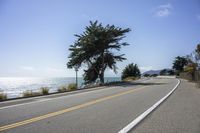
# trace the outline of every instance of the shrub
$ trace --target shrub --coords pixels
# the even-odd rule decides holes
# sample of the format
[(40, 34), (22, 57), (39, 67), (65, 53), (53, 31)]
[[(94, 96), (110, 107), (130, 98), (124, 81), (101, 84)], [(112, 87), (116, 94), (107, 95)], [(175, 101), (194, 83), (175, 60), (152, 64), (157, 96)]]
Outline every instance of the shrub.
[(58, 92), (66, 92), (68, 88), (68, 86), (64, 85), (62, 87), (61, 85), (58, 89)]
[(23, 97), (27, 97), (38, 96), (42, 94), (39, 92), (35, 92), (28, 90), (23, 92)]
[(49, 88), (47, 87), (41, 87), (40, 89), (42, 94), (45, 95), (49, 94)]
[(151, 74), (146, 74), (148, 73), (144, 74), (144, 77), (149, 77), (150, 75)]
[(76, 84), (74, 83), (72, 83), (68, 85), (68, 90), (71, 91), (78, 89), (77, 88)]
[(122, 72), (122, 77), (121, 75), (122, 80), (128, 77), (140, 77), (141, 75), (139, 68), (137, 65), (138, 64), (136, 64), (130, 63), (132, 64), (127, 65), (123, 71)]
[(8, 99), (7, 98), (7, 94), (1, 93), (0, 94), (0, 101)]
[(151, 77), (157, 77), (159, 75), (157, 74), (152, 74)]

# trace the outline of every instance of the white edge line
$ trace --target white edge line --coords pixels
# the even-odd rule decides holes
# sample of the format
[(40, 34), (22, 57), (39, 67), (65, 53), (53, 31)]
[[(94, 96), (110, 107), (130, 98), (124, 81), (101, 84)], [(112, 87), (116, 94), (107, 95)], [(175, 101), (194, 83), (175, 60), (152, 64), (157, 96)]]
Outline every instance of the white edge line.
[(140, 115), (125, 127), (118, 132), (119, 133), (126, 133), (130, 131), (132, 129), (138, 124), (149, 114), (155, 109), (165, 100), (176, 90), (180, 83), (180, 81), (181, 80), (177, 79), (178, 81), (177, 85), (165, 96), (161, 99), (148, 109)]

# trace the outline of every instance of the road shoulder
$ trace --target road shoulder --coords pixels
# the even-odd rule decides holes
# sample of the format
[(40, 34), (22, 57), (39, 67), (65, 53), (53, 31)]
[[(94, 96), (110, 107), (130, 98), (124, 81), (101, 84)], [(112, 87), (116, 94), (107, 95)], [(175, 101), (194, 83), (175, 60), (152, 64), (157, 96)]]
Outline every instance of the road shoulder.
[(195, 133), (200, 132), (200, 89), (196, 88), (194, 83), (191, 83), (185, 80), (181, 80), (181, 84), (180, 85), (175, 92), (171, 95), (169, 99), (168, 99), (157, 109), (151, 114), (141, 123), (134, 129), (133, 128), (132, 132), (141, 133), (161, 133), (159, 132), (166, 133), (172, 133), (176, 132), (185, 133)]

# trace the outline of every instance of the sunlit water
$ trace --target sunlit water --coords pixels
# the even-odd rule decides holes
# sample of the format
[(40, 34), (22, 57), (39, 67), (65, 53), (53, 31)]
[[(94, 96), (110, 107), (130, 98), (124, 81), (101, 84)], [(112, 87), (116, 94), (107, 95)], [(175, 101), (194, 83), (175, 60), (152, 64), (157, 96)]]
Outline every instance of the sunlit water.
[[(31, 90), (36, 92), (40, 90), (41, 87), (48, 87), (50, 88), (50, 92), (56, 92), (59, 86), (66, 85), (70, 83), (75, 83), (75, 78), (54, 78), (18, 78), (20, 77), (15, 78), (11, 77), (7, 77), (3, 78), (1, 76), (0, 81), (0, 91), (7, 94), (8, 98), (12, 98), (22, 96), (22, 94), (24, 91)], [(120, 78), (118, 77), (106, 77), (105, 80), (106, 82), (119, 81), (120, 81)], [(79, 87), (83, 85), (83, 80), (82, 78), (78, 78), (78, 85)]]

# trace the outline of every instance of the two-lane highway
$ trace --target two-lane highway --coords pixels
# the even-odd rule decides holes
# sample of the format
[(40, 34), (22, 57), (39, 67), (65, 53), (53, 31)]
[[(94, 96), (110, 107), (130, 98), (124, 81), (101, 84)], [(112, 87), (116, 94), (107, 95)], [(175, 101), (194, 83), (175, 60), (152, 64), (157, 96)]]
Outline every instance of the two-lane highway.
[(30, 103), (19, 104), (0, 107), (0, 131), (4, 132), (13, 133), (42, 133), (46, 132), (51, 133), (61, 133), (65, 132), (74, 133), (80, 132), (91, 133), (97, 132), (102, 133), (112, 133), (120, 131), (122, 129), (132, 121), (171, 91), (178, 83), (178, 79), (162, 79), (154, 78), (156, 79), (145, 80), (138, 83), (120, 85), (92, 91), (77, 93), (60, 97), (52, 98), (48, 96)]

